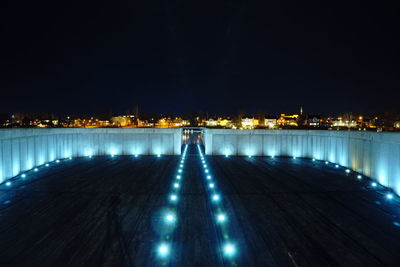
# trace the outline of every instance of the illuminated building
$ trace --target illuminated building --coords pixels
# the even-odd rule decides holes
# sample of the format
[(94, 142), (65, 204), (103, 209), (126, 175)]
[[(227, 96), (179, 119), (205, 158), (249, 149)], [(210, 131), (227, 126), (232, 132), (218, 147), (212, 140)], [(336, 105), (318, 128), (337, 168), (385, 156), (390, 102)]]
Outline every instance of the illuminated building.
[(242, 118), (241, 120), (241, 124), (242, 128), (247, 129), (252, 129), (258, 126), (259, 125), (259, 121), (258, 119), (250, 118)]
[(273, 128), (276, 127), (277, 123), (277, 119), (275, 118), (265, 118), (264, 121), (264, 125), (269, 128)]
[(281, 114), (279, 119), (277, 120), (277, 124), (280, 126), (298, 126), (297, 120), (298, 120), (299, 115), (295, 114), (291, 115)]

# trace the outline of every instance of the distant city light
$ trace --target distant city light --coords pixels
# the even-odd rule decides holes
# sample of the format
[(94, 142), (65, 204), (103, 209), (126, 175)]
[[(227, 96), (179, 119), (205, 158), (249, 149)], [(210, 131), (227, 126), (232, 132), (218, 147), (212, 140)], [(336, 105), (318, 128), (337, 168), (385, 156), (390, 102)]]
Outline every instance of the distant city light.
[(26, 174), (22, 174), (21, 177), (24, 178), (26, 177)]
[(388, 193), (386, 196), (387, 199), (393, 199), (393, 194), (392, 193)]
[(345, 169), (347, 170), (344, 172), (349, 173), (352, 171), (350, 169)]
[(37, 172), (38, 170), (38, 168), (34, 168), (34, 171)]
[[(59, 163), (61, 161), (57, 159), (56, 162), (57, 163)], [(91, 157), (91, 156), (92, 155), (88, 156)]]
[(377, 184), (376, 182), (372, 182), (371, 184), (374, 188), (375, 186), (376, 188)]
[(357, 175), (358, 180), (359, 179), (362, 179), (362, 175)]
[(5, 183), (6, 186), (11, 186), (12, 183), (8, 181), (8, 182)]
[(337, 164), (336, 163), (335, 168), (338, 168), (340, 166)]

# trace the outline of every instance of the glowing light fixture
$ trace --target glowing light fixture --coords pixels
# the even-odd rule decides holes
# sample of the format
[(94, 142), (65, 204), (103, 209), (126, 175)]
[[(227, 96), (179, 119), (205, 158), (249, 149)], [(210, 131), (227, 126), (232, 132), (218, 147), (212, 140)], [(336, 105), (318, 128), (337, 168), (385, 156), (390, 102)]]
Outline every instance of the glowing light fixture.
[(337, 164), (336, 163), (335, 168), (339, 168), (339, 165)]
[[(60, 161), (61, 160), (56, 160), (56, 163), (59, 163)], [(91, 156), (92, 155), (88, 156), (91, 157)]]
[(236, 250), (235, 251), (235, 246), (233, 244), (227, 243), (229, 244), (225, 244), (223, 249), (225, 256), (232, 256), (234, 255)]
[(38, 168), (34, 168), (34, 171), (37, 172), (38, 170)]
[(371, 184), (374, 188), (375, 186), (376, 188), (377, 184), (376, 182), (372, 182)]
[(224, 222), (226, 220), (226, 216), (223, 214), (219, 214), (217, 217), (217, 221), (220, 222)]
[(293, 159), (297, 159), (297, 157), (295, 156), (293, 156)]
[(138, 156), (138, 154), (135, 154), (136, 159)]
[(175, 221), (176, 219), (174, 215), (172, 214), (167, 214), (165, 218), (165, 219), (167, 223), (171, 223)]
[(174, 194), (170, 196), (170, 198), (172, 201), (176, 201), (177, 199), (177, 195)]
[(48, 167), (49, 165), (50, 164), (46, 163), (45, 166)]
[(5, 183), (6, 186), (11, 186), (12, 183), (8, 181), (8, 182)]
[(214, 188), (215, 184), (214, 186), (214, 183), (210, 183), (209, 186), (210, 188)]
[(210, 180), (211, 179), (211, 175), (207, 175), (207, 179)]
[(387, 199), (393, 199), (393, 194), (392, 193), (388, 193), (386, 196)]
[(205, 169), (205, 173), (208, 173), (209, 172), (208, 169)]
[(166, 244), (161, 244), (158, 248), (158, 252), (159, 256), (164, 257), (168, 255), (169, 253), (169, 246)]
[(325, 164), (329, 164), (329, 162), (327, 161), (325, 161)]
[(158, 153), (157, 157), (161, 157), (160, 153), (159, 155)]
[(345, 169), (347, 170), (344, 172), (349, 173), (352, 171), (350, 169)]
[(21, 177), (24, 178), (26, 177), (26, 174), (22, 174)]
[(181, 173), (182, 173), (182, 169), (179, 169), (178, 172)]
[(362, 175), (357, 175), (357, 179), (362, 179)]
[(176, 178), (179, 180), (181, 179), (181, 176), (179, 175), (178, 174)]
[(315, 158), (313, 158), (312, 160), (314, 163), (315, 159)]
[(216, 194), (214, 194), (212, 198), (213, 201), (219, 201), (220, 200), (220, 196)]
[(179, 188), (179, 184), (177, 183), (175, 183), (174, 186), (174, 188)]

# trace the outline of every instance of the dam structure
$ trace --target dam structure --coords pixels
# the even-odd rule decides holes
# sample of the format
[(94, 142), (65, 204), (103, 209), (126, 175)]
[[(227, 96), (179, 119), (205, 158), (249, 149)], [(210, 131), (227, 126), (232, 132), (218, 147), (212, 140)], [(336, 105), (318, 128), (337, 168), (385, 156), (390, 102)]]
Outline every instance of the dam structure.
[(0, 266), (294, 266), (398, 266), (400, 241), (400, 135), (395, 133), (295, 130), (231, 130), (194, 128), (178, 129), (0, 129)]

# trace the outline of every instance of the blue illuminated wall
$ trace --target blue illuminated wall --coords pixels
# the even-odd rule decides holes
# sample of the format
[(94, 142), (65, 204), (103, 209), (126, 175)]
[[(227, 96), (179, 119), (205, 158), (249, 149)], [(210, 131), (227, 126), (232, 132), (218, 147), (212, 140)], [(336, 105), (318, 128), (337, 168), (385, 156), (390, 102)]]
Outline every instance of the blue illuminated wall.
[(0, 182), (17, 175), (21, 172), (54, 160), (64, 158), (80, 156), (99, 155), (126, 155), (145, 154), (149, 155), (162, 154), (179, 155), (181, 152), (181, 129), (103, 129), (99, 128), (93, 129), (77, 129), (4, 129), (0, 130)]
[(205, 129), (205, 150), (207, 155), (231, 155), (274, 156), (291, 156), (313, 158), (328, 161), (342, 165), (376, 179), (383, 185), (391, 187), (398, 193), (400, 193), (400, 133), (385, 133), (341, 131), (297, 130), (219, 130)]

